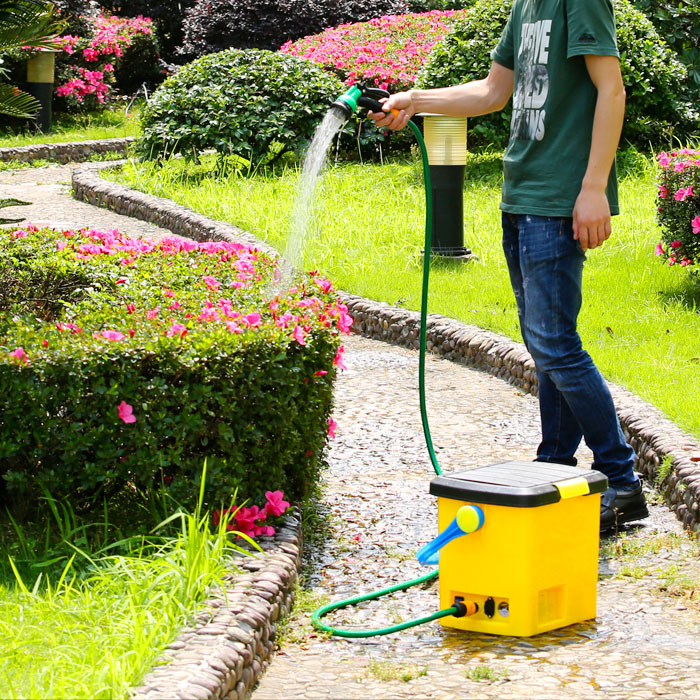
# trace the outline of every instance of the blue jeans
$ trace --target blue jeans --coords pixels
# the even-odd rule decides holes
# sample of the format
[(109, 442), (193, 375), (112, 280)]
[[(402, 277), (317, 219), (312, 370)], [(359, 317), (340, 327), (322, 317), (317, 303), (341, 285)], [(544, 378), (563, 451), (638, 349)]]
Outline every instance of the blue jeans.
[(581, 306), (582, 274), (585, 254), (574, 239), (571, 218), (518, 215), (503, 213), (503, 246), (518, 310), (522, 334), (527, 348), (535, 362), (538, 378), (542, 440), (537, 451), (537, 461), (576, 465), (575, 453), (583, 436), (594, 456), (593, 467), (607, 475), (610, 485), (619, 488), (632, 486), (638, 481), (633, 469), (635, 454), (623, 434), (608, 387), (587, 352), (583, 349), (577, 329), (577, 317)]

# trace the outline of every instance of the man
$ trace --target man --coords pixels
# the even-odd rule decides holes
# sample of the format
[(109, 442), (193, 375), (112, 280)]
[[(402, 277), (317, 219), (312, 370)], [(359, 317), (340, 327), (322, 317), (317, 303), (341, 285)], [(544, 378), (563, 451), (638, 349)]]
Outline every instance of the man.
[(510, 139), (504, 158), (504, 180), (502, 198), (503, 245), (518, 309), (523, 339), (537, 367), (542, 435), (536, 460), (574, 465), (576, 452), (582, 436), (594, 454), (593, 466), (607, 475), (610, 488), (603, 494), (601, 506), (601, 532), (648, 515), (640, 481), (633, 471), (635, 453), (625, 441), (607, 385), (581, 344), (576, 325), (581, 303), (581, 283), (585, 252), (603, 244), (611, 234), (611, 214), (618, 214), (617, 185), (614, 161), (624, 116), (625, 96), (616, 41), (612, 0), (516, 0), (502, 37), (492, 53), (492, 64), (487, 78), (441, 89), (412, 90), (391, 96), (383, 105), (384, 113), (371, 114), (380, 128), (403, 129), (410, 117), (419, 112), (472, 117), (503, 109), (513, 95), (513, 110)]

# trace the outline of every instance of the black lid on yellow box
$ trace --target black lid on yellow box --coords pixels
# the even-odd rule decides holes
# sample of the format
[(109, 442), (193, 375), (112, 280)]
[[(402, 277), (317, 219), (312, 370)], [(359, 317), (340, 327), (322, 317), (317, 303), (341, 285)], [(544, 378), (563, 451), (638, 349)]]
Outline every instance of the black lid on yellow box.
[(510, 461), (485, 466), (452, 474), (438, 476), (430, 482), (430, 493), (436, 496), (474, 503), (518, 507), (534, 507), (555, 503), (570, 497), (600, 493), (607, 488), (607, 478), (602, 472), (565, 465), (540, 462)]

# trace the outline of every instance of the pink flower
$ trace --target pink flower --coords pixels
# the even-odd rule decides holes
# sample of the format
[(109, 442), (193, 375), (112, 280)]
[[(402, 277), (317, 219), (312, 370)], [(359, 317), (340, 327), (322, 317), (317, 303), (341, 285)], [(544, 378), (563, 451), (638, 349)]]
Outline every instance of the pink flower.
[(116, 280), (115, 284), (122, 284), (128, 281), (128, 278), (125, 277), (121, 277)]
[(687, 266), (693, 264), (693, 263), (692, 259), (686, 258), (682, 260), (681, 261), (681, 266)]
[(333, 364), (342, 370), (348, 370), (343, 360), (344, 350), (344, 346), (340, 345), (337, 350), (336, 355), (333, 361)]
[(299, 325), (295, 325), (293, 332), (293, 337), (300, 345), (304, 346), (306, 345), (305, 336), (303, 329)]
[(660, 241), (656, 246), (654, 254), (657, 256), (663, 255), (665, 252), (663, 246), (663, 245)]
[(157, 316), (159, 311), (159, 307), (157, 304), (154, 308), (147, 311), (146, 316), (147, 319), (155, 319)]
[(682, 246), (682, 242), (679, 240), (675, 240), (670, 243), (670, 244), (672, 248), (676, 249), (681, 247)]
[(125, 402), (126, 401), (122, 401), (118, 406), (118, 413), (119, 417), (123, 422), (128, 424), (136, 422), (136, 418), (133, 414), (133, 407)]
[(127, 303), (126, 305), (127, 311), (130, 315), (131, 314), (135, 311), (135, 305), (131, 303)]
[(342, 332), (349, 332), (351, 326), (353, 322), (353, 318), (348, 314), (345, 311), (341, 310), (337, 320), (338, 329)]
[(97, 332), (93, 333), (93, 337), (98, 338), (102, 337), (103, 338), (110, 341), (120, 341), (126, 338), (126, 335), (118, 331), (110, 330), (103, 330), (105, 331)]
[(285, 501), (283, 492), (280, 490), (275, 491), (267, 491), (265, 494), (267, 501), (264, 507), (265, 513), (275, 516), (280, 516), (289, 508), (290, 503)]
[(689, 197), (693, 197), (693, 189), (692, 185), (687, 188), (681, 188), (676, 191), (673, 198), (677, 201), (684, 201)]
[(218, 281), (211, 275), (207, 275), (202, 278), (206, 286), (210, 289), (214, 290), (214, 291), (218, 290), (220, 285)]
[(700, 216), (696, 216), (691, 222), (692, 226), (692, 230), (693, 234), (700, 234)]
[(13, 352), (8, 353), (9, 357), (13, 358), (18, 365), (26, 365), (30, 363), (27, 354), (24, 350), (22, 346), (18, 346)]
[(319, 377), (327, 375), (329, 373), (325, 370), (320, 370), (314, 373), (314, 377)]
[(314, 281), (320, 288), (324, 293), (329, 293), (333, 291), (333, 286), (331, 282), (327, 279), (315, 278)]
[(174, 322), (169, 329), (164, 332), (167, 337), (172, 337), (178, 335), (181, 339), (186, 335), (188, 331), (187, 327), (181, 324)]
[(659, 186), (658, 187), (658, 196), (662, 199), (663, 199), (667, 198), (668, 194), (668, 190), (665, 186), (661, 185)]
[(260, 314), (256, 312), (252, 312), (243, 317), (242, 321), (246, 327), (259, 327), (262, 323), (262, 318)]
[(329, 420), (328, 435), (331, 439), (336, 437), (336, 433), (337, 423), (332, 417), (329, 417)]

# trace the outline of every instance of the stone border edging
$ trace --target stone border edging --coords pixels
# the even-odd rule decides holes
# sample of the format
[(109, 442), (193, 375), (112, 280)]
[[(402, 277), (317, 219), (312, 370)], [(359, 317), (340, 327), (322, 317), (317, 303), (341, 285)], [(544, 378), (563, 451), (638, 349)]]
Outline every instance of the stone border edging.
[[(659, 410), (623, 388), (610, 385), (624, 432), (638, 455), (638, 469), (652, 484), (658, 480), (661, 461), (671, 458), (671, 468), (661, 484), (665, 498), (685, 527), (700, 534), (700, 443), (663, 416)], [(229, 240), (233, 237), (277, 255), (276, 251), (234, 226), (213, 220), (167, 200), (144, 194), (101, 179), (95, 165), (76, 168), (73, 174), (74, 197), (168, 228), (177, 234), (200, 240), (211, 238)], [(487, 371), (533, 394), (537, 391), (533, 362), (523, 345), (505, 337), (431, 313), (428, 318), (427, 328), (428, 350), (436, 354)], [(344, 300), (355, 320), (353, 330), (366, 336), (417, 349), (419, 314), (352, 295), (346, 294)]]
[(137, 689), (132, 690), (131, 697), (135, 700), (153, 700), (181, 698), (187, 700), (244, 700), (266, 669), (275, 646), (278, 621), (289, 613), (293, 603), (298, 573), (301, 563), (301, 522), (298, 516), (289, 516), (273, 537), (265, 538), (259, 543), (265, 554), (254, 557), (241, 554), (234, 557), (233, 564), (241, 573), (231, 574), (231, 586), (210, 596), (192, 627), (182, 629), (176, 640), (169, 645)]
[(125, 137), (74, 142), (35, 144), (25, 146), (0, 148), (0, 161), (10, 162), (8, 161), (28, 162), (41, 159), (57, 161), (62, 164), (85, 161), (93, 154), (100, 154), (112, 152), (125, 154), (128, 145), (134, 141), (134, 137)]

